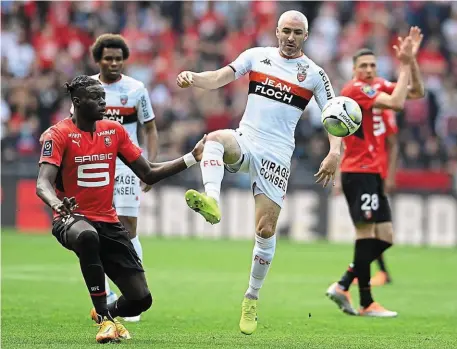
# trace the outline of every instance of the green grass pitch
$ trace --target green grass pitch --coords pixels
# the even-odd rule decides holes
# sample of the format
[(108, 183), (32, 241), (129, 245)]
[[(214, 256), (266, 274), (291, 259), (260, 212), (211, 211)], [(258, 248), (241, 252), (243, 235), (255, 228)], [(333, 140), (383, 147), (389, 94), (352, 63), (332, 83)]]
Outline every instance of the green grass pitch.
[[(138, 348), (380, 348), (457, 348), (457, 255), (455, 249), (444, 249), (395, 247), (385, 255), (395, 282), (391, 285), (374, 289), (375, 298), (387, 307), (400, 312), (397, 319), (379, 319), (352, 317), (343, 314), (323, 295), (329, 284), (340, 276), (352, 255), (351, 245), (335, 245), (324, 243), (296, 244), (283, 240), (278, 242), (275, 259), (262, 291), (259, 303), (259, 327), (252, 336), (241, 335), (238, 328), (241, 301), (248, 282), (252, 249), (252, 241), (161, 239), (144, 237), (142, 241), (148, 281), (154, 297), (154, 304), (138, 324), (126, 324), (134, 339), (117, 345)], [(62, 348), (66, 349), (95, 347), (96, 328), (88, 317), (91, 303), (74, 255), (60, 246), (52, 236), (21, 235), (10, 232), (2, 232), (2, 348)], [(352, 289), (354, 300), (357, 301), (357, 288)]]

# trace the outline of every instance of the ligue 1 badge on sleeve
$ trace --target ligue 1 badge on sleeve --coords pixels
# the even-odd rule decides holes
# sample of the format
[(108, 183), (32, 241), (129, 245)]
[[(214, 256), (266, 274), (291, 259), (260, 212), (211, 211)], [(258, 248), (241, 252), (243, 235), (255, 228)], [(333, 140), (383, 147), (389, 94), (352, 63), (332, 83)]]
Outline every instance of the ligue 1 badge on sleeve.
[(46, 140), (43, 144), (42, 152), (42, 156), (45, 157), (51, 157), (53, 152), (53, 141), (51, 140)]
[(299, 82), (303, 82), (306, 79), (307, 75), (307, 70), (309, 67), (309, 65), (302, 65), (301, 63), (297, 63), (297, 71), (298, 69), (297, 75), (297, 79)]

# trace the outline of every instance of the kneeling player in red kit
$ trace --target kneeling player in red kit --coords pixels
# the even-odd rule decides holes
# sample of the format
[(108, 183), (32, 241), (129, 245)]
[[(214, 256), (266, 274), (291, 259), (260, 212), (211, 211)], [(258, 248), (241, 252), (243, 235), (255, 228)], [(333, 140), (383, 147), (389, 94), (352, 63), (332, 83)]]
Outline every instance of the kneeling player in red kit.
[[(73, 115), (50, 128), (44, 135), (36, 193), (54, 212), (52, 233), (64, 247), (74, 252), (78, 256), (82, 273), (94, 306), (91, 312), (91, 317), (100, 327), (96, 337), (96, 342), (103, 343), (117, 341), (130, 338), (130, 334), (122, 324), (114, 318), (137, 316), (151, 307), (152, 299), (141, 262), (131, 242), (127, 231), (120, 222), (112, 205), (116, 158), (118, 157), (144, 182), (150, 185), (182, 171), (201, 160), (206, 136), (197, 144), (192, 152), (172, 161), (161, 163), (151, 163), (141, 156), (141, 149), (133, 144), (124, 128), (117, 122), (103, 119), (105, 108), (105, 92), (100, 82), (87, 76), (78, 76), (71, 83), (66, 85), (75, 109)], [(115, 303), (107, 304), (105, 288), (105, 273), (118, 287), (123, 294)]]

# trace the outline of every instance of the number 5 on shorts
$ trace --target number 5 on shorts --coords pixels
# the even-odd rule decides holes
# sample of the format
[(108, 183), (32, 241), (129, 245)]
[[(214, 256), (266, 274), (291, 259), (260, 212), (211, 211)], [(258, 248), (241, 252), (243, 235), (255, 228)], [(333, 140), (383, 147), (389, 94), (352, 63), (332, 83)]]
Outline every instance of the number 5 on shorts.
[(365, 193), (361, 195), (361, 197), (362, 203), (361, 208), (363, 211), (367, 211), (371, 210), (376, 211), (379, 207), (379, 205), (378, 194), (373, 194), (371, 195), (367, 193)]

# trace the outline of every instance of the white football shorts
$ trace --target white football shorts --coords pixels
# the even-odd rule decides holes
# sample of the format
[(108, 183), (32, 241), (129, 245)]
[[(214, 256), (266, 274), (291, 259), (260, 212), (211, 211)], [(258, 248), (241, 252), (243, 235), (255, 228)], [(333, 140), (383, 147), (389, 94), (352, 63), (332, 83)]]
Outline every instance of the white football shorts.
[(116, 210), (118, 216), (138, 217), (139, 213), (141, 188), (140, 185), (140, 181), (130, 168), (125, 166), (116, 168), (115, 178), (114, 193), (113, 204)]
[(225, 163), (225, 168), (230, 172), (234, 173), (239, 172), (249, 173), (250, 177), (251, 187), (253, 191), (253, 195), (264, 194), (282, 208), (287, 189), (288, 182), (290, 174), (290, 158), (286, 155), (282, 155), (278, 152), (273, 150), (275, 145), (266, 146), (264, 141), (258, 141), (250, 137), (241, 130), (237, 129), (232, 131), (241, 149), (242, 155), (241, 161), (236, 164), (229, 165)]

